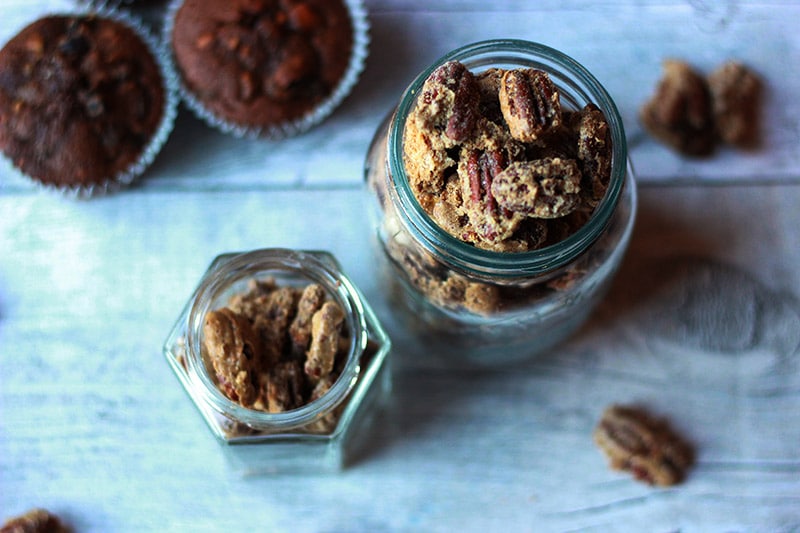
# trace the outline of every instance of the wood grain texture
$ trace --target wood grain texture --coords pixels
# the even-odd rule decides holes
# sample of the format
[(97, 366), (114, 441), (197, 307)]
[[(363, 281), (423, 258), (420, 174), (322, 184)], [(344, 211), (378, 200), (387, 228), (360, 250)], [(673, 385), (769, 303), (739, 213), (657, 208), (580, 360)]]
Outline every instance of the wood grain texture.
[[(412, 78), (439, 56), (466, 43), (493, 38), (519, 38), (537, 41), (561, 50), (585, 65), (607, 89), (617, 103), (626, 128), (631, 158), (642, 183), (684, 180), (767, 182), (800, 179), (800, 151), (796, 148), (800, 133), (800, 75), (800, 39), (793, 22), (800, 19), (800, 3), (758, 2), (712, 4), (705, 2), (617, 2), (591, 7), (587, 2), (533, 3), (440, 2), (436, 10), (429, 10), (428, 2), (392, 3), (368, 2), (371, 26), (371, 52), (359, 84), (329, 119), (306, 135), (278, 142), (236, 140), (208, 128), (183, 109), (167, 145), (138, 185), (149, 188), (301, 187), (358, 184), (362, 177), (363, 158), (376, 127), (393, 107)], [(723, 149), (713, 159), (683, 159), (649, 137), (640, 126), (637, 116), (639, 107), (650, 96), (661, 73), (661, 62), (668, 57), (684, 58), (706, 73), (731, 57), (747, 63), (767, 80), (763, 147), (753, 153)], [(27, 21), (43, 13), (70, 8), (69, 0), (41, 0), (24, 4), (14, 0), (0, 29), (2, 42)], [(31, 185), (6, 165), (0, 167), (0, 186), (9, 191), (30, 191)], [(148, 20), (156, 19), (161, 12), (152, 7), (145, 14)]]
[[(277, 531), (797, 531), (800, 527), (800, 163), (798, 154), (800, 41), (794, 28), (800, 9), (794, 1), (718, 3), (677, 1), (537, 2), (419, 1), (371, 0), (372, 51), (360, 84), (329, 120), (305, 136), (274, 143), (236, 140), (216, 133), (182, 110), (175, 131), (155, 163), (131, 190), (81, 203), (38, 191), (5, 165), (0, 171), (0, 520), (37, 505), (52, 509), (81, 532), (272, 530)], [(372, 133), (412, 76), (447, 50), (473, 40), (502, 36), (536, 39), (568, 52), (592, 70), (617, 100), (626, 123), (633, 162), (640, 177), (640, 210), (630, 250), (609, 296), (575, 338), (532, 362), (489, 372), (449, 365), (422, 348), (396, 323), (375, 272), (361, 181), (364, 158)], [(241, 478), (230, 472), (218, 446), (165, 362), (160, 349), (177, 316), (212, 258), (223, 252), (275, 246), (330, 250), (366, 295), (393, 338), (394, 392), (355, 465), (338, 475)], [(685, 56), (706, 69), (733, 55), (752, 63), (769, 81), (767, 143), (752, 155), (725, 150), (711, 161), (682, 160), (642, 134), (634, 117), (639, 104), (650, 92), (664, 56)], [(636, 402), (666, 416), (698, 446), (698, 462), (684, 486), (655, 490), (608, 469), (590, 434), (604, 407), (611, 402)], [(4, 40), (35, 14), (72, 7), (69, 0), (10, 0), (4, 4), (0, 40)]]

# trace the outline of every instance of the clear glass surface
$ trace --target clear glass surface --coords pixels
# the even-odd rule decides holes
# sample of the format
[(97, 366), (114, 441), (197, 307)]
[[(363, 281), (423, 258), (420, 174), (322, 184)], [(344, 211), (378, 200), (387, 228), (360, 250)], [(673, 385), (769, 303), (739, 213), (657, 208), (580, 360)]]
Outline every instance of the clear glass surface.
[[(212, 433), (223, 445), (223, 450), (235, 470), (246, 475), (292, 472), (324, 472), (337, 471), (353, 460), (376, 412), (390, 391), (391, 381), (387, 358), (391, 344), (385, 332), (361, 293), (348, 279), (333, 256), (325, 252), (303, 252), (279, 249), (220, 255), (212, 262), (170, 333), (164, 347), (164, 354), (179, 381), (204, 419)], [(342, 374), (328, 393), (300, 408), (281, 413), (268, 413), (243, 407), (225, 397), (217, 388), (202, 352), (202, 320), (208, 310), (216, 308), (253, 279), (260, 279), (272, 275), (281, 285), (319, 283), (345, 309), (347, 326), (350, 330), (351, 348)], [(332, 432), (323, 433), (310, 429), (316, 421), (334, 411), (338, 413), (338, 421)]]
[[(613, 100), (591, 73), (563, 53), (540, 44), (513, 40), (492, 40), (469, 45), (445, 55), (416, 77), (405, 91), (397, 107), (378, 128), (366, 158), (365, 178), (372, 200), (372, 217), (375, 228), (375, 249), (382, 265), (381, 272), (396, 320), (414, 342), (403, 341), (406, 348), (479, 364), (503, 363), (529, 358), (564, 340), (584, 322), (603, 295), (619, 265), (629, 240), (636, 212), (636, 190), (622, 122)], [(436, 68), (449, 60), (458, 60), (475, 73), (490, 68), (535, 68), (547, 71), (558, 87), (564, 107), (576, 110), (591, 102), (603, 110), (609, 125), (613, 145), (611, 178), (606, 194), (584, 226), (558, 243), (529, 252), (505, 253), (480, 249), (452, 237), (429, 217), (413, 196), (403, 162), (403, 127), (426, 78)], [(463, 286), (486, 289), (501, 294), (502, 304), (488, 313), (442, 298), (438, 286), (457, 278), (460, 291)]]

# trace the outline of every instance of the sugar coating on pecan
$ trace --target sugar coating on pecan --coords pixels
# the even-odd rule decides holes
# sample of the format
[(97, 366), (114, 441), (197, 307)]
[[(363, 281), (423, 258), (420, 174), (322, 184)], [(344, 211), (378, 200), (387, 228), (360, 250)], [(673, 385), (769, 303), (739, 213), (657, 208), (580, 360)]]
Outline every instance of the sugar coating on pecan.
[(580, 199), (579, 194), (581, 189), (580, 184), (582, 176), (577, 163), (573, 160), (557, 158), (546, 158), (534, 161), (514, 162), (497, 175), (493, 181), (491, 191), (500, 206), (510, 211), (547, 219), (561, 217), (570, 213), (576, 208)]
[(666, 421), (653, 417), (641, 408), (630, 406), (613, 405), (605, 410), (594, 432), (594, 439), (596, 443), (607, 456), (613, 469), (630, 471), (636, 479), (653, 485), (668, 486), (682, 482), (694, 462), (694, 452), (692, 446), (670, 427)]
[(548, 133), (559, 126), (561, 121), (561, 111), (559, 93), (546, 72), (532, 69), (506, 71), (501, 78), (498, 97), (502, 113), (512, 135), (516, 139), (526, 142), (535, 142), (541, 139)]
[(534, 69), (490, 69), (474, 74), (458, 61), (450, 61), (436, 68), (427, 79), (406, 121), (404, 135), (404, 162), (411, 188), (421, 207), (440, 227), (453, 236), (476, 247), (499, 252), (525, 252), (549, 244), (546, 220), (561, 218), (578, 209), (591, 212), (605, 193), (611, 171), (612, 149), (609, 129), (602, 112), (592, 103), (579, 110), (562, 109), (559, 89), (546, 72)]
[(339, 304), (329, 298), (323, 287), (313, 283), (304, 287), (280, 286), (272, 278), (250, 283), (247, 291), (232, 295), (226, 306), (206, 313), (203, 342), (206, 355), (214, 371), (218, 386), (228, 398), (246, 407), (271, 412), (281, 412), (301, 407), (320, 395), (320, 382), (331, 384), (336, 381), (349, 351), (351, 342), (346, 325), (345, 314)]

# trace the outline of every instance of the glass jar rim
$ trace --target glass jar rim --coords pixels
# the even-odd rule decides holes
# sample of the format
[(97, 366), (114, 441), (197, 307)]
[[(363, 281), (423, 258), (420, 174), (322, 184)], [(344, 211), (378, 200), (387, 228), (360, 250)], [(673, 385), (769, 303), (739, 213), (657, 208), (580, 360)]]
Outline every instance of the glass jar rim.
[[(288, 431), (315, 422), (338, 406), (348, 395), (355, 385), (361, 370), (361, 356), (367, 348), (368, 330), (363, 303), (354, 285), (342, 271), (340, 265), (330, 253), (317, 251), (301, 251), (279, 248), (270, 248), (250, 251), (224, 254), (214, 260), (192, 298), (188, 317), (186, 341), (188, 374), (194, 388), (206, 404), (222, 415), (257, 430), (273, 432)], [(334, 298), (344, 311), (351, 341), (345, 364), (339, 376), (329, 390), (320, 397), (298, 408), (278, 413), (273, 413), (247, 408), (228, 398), (221, 392), (207, 370), (202, 353), (202, 330), (205, 317), (217, 296), (234, 283), (247, 279), (282, 272), (306, 278), (311, 282), (320, 283), (328, 294)]]
[[(470, 274), (509, 278), (539, 274), (564, 266), (582, 254), (605, 230), (617, 205), (625, 181), (626, 173), (631, 172), (627, 155), (627, 145), (622, 121), (615, 103), (601, 83), (582, 65), (566, 54), (543, 44), (519, 39), (492, 39), (465, 45), (442, 56), (415, 78), (402, 95), (389, 129), (387, 143), (389, 174), (394, 186), (389, 189), (414, 234), (428, 251), (438, 256), (446, 254), (450, 265)], [(612, 141), (612, 171), (607, 191), (587, 222), (574, 233), (561, 241), (536, 250), (524, 252), (500, 252), (482, 249), (460, 240), (442, 229), (422, 208), (411, 190), (403, 159), (403, 138), (406, 120), (425, 81), (435, 69), (447, 62), (455, 60), (463, 62), (468, 66), (489, 66), (499, 61), (521, 62), (552, 74), (568, 74), (572, 83), (581, 82), (581, 87), (571, 87), (580, 91), (582, 96), (602, 110), (608, 123)]]

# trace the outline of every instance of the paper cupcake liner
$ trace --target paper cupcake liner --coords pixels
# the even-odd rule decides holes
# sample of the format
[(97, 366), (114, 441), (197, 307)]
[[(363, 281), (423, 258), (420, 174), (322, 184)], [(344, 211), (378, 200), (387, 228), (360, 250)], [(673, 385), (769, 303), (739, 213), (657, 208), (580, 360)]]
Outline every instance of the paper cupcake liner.
[[(340, 81), (334, 89), (325, 99), (299, 118), (282, 123), (265, 126), (240, 125), (226, 120), (211, 112), (193, 93), (178, 74), (178, 92), (185, 105), (200, 119), (210, 126), (222, 132), (239, 138), (279, 140), (306, 132), (326, 119), (350, 93), (361, 75), (369, 49), (370, 39), (367, 12), (362, 0), (342, 0), (349, 12), (353, 29), (353, 41), (349, 63)], [(168, 6), (163, 27), (163, 38), (174, 72), (178, 72), (177, 64), (172, 47), (172, 34), (175, 17), (184, 0), (172, 0)]]
[(161, 149), (172, 131), (177, 113), (178, 98), (177, 79), (170, 65), (165, 47), (139, 19), (129, 14), (112, 8), (103, 7), (93, 8), (88, 7), (69, 11), (42, 14), (38, 19), (50, 16), (67, 17), (81, 17), (92, 16), (114, 20), (134, 31), (145, 44), (156, 61), (162, 80), (164, 92), (164, 102), (160, 122), (144, 147), (136, 161), (132, 162), (127, 168), (113, 176), (109, 176), (104, 182), (81, 185), (60, 185), (44, 182), (27, 174), (13, 163), (9, 157), (2, 153), (3, 158), (26, 179), (34, 183), (39, 190), (54, 192), (68, 197), (79, 198), (87, 198), (111, 193), (128, 186), (147, 169)]

